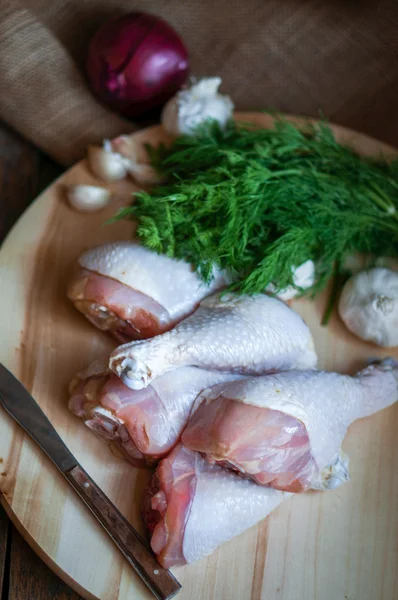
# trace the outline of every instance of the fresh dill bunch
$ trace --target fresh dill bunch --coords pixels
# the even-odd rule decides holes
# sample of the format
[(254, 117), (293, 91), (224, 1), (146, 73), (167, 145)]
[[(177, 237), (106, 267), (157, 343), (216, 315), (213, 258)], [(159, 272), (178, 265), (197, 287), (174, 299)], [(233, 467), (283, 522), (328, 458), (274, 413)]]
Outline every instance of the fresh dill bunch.
[(293, 284), (293, 269), (311, 258), (316, 263), (316, 282), (307, 291), (313, 295), (321, 291), (349, 255), (359, 252), (372, 256), (398, 256), (398, 165), (380, 158), (361, 157), (352, 150), (337, 143), (329, 126), (324, 123), (299, 127), (279, 118), (271, 130), (231, 122), (223, 132), (217, 123), (207, 123), (192, 136), (181, 136), (169, 147), (147, 148), (153, 165), (167, 179), (167, 183), (147, 192), (135, 194), (135, 204), (122, 210), (114, 219), (131, 218), (138, 221), (137, 234), (142, 244), (159, 253), (191, 262), (204, 280), (209, 282), (214, 266), (229, 271), (233, 277), (231, 288), (240, 293), (259, 293), (272, 282), (276, 292)]

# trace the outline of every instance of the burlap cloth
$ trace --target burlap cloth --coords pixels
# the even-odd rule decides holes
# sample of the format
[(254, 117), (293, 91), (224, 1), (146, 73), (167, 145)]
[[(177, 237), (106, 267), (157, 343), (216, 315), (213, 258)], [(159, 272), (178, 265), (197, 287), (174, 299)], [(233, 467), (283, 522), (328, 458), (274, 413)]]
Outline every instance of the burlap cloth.
[(220, 75), (224, 80), (223, 90), (231, 95), (238, 109), (261, 109), (267, 107), (289, 112), (315, 116), (321, 111), (333, 121), (364, 131), (398, 146), (398, 0), (136, 0), (0, 0), (0, 117), (62, 164), (70, 164), (84, 155), (86, 145), (134, 129), (134, 125), (106, 109), (92, 96), (86, 84), (82, 66), (89, 38), (99, 24), (113, 15), (138, 9), (149, 11), (164, 17), (181, 33), (190, 51), (192, 71), (195, 75)]

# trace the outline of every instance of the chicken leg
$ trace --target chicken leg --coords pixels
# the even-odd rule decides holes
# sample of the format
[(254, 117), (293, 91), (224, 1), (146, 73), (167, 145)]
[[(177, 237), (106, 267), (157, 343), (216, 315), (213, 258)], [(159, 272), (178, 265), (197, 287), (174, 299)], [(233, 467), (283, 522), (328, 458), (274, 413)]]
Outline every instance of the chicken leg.
[(398, 398), (398, 363), (388, 359), (381, 363), (368, 366), (354, 377), (319, 371), (291, 371), (219, 385), (201, 394), (195, 402), (192, 415), (182, 437), (183, 446), (203, 454), (212, 462), (216, 462), (252, 478), (257, 483), (292, 492), (304, 491), (310, 487), (325, 489), (347, 479), (347, 473), (339, 457), (340, 447), (349, 425), (357, 419), (368, 416), (396, 402)]
[(290, 494), (269, 488), (259, 486), (215, 465), (208, 464), (199, 454), (177, 445), (167, 458), (161, 461), (144, 496), (143, 516), (151, 536), (151, 546), (162, 566), (167, 567), (191, 563), (210, 554), (221, 544), (240, 534), (264, 518)]
[(108, 331), (122, 343), (134, 339), (145, 339), (168, 330), (176, 323), (191, 313), (204, 297), (226, 286), (229, 280), (221, 273), (215, 270), (211, 285), (204, 284), (188, 263), (155, 253), (140, 245), (131, 241), (103, 245), (92, 249), (83, 254), (78, 261), (78, 268), (70, 282), (68, 290), (68, 296), (78, 310), (99, 329)]
[(125, 386), (120, 379), (111, 372), (103, 361), (98, 361), (72, 379), (69, 389), (70, 393), (69, 407), (72, 412), (83, 419), (86, 425), (102, 437), (110, 441), (119, 448), (129, 461), (138, 466), (150, 465), (169, 452), (178, 441), (183, 429), (187, 423), (192, 405), (198, 394), (204, 389), (223, 382), (232, 381), (242, 377), (238, 375), (201, 369), (194, 367), (182, 367), (166, 374), (152, 382), (146, 389), (135, 391)]
[(259, 294), (253, 297), (228, 294), (212, 296), (203, 300), (195, 313), (177, 325), (173, 330), (146, 341), (133, 342), (119, 347), (111, 354), (109, 366), (123, 381), (131, 389), (142, 389), (157, 377), (177, 367), (190, 365), (210, 369), (240, 373), (247, 375), (257, 375), (270, 371), (297, 368), (313, 368), (316, 364), (316, 356), (310, 331), (299, 315), (282, 302), (264, 294)]

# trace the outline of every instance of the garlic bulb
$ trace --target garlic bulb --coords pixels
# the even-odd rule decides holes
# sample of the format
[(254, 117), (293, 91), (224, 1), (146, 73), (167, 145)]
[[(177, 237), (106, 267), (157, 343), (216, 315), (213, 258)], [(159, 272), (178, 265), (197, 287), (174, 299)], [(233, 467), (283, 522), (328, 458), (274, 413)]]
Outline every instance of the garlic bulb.
[(349, 330), (362, 339), (373, 342), (384, 347), (398, 346), (398, 272), (383, 268), (375, 268), (363, 271), (355, 275), (348, 280), (343, 289), (339, 301), (338, 310), (341, 318)]
[(102, 187), (87, 185), (72, 185), (67, 188), (67, 197), (70, 205), (76, 210), (80, 212), (95, 212), (102, 209), (109, 203), (111, 195), (109, 191)]
[(129, 161), (119, 153), (113, 150), (111, 142), (108, 140), (104, 140), (103, 147), (95, 146), (88, 146), (88, 160), (90, 168), (93, 173), (105, 181), (116, 181), (127, 177)]
[[(312, 286), (315, 281), (315, 265), (312, 260), (308, 260), (293, 270), (293, 277), (294, 286), (290, 286), (280, 291), (276, 294), (278, 298), (285, 301), (290, 300), (297, 296), (300, 292), (294, 285), (304, 290)], [(275, 287), (273, 284), (269, 284), (266, 288), (266, 292), (275, 293)]]
[(221, 78), (218, 77), (206, 78), (194, 84), (188, 89), (180, 91), (172, 98), (168, 102), (165, 106), (162, 112), (161, 119), (162, 124), (167, 131), (173, 135), (191, 134), (198, 125), (209, 119), (216, 120), (224, 128), (229, 119), (231, 119), (234, 106), (229, 97), (218, 93), (218, 89), (221, 83)]

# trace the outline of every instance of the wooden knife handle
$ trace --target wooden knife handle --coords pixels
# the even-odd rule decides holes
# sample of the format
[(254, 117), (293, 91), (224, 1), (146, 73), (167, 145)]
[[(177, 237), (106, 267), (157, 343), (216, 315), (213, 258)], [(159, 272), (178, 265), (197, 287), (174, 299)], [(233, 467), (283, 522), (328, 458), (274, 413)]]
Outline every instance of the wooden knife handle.
[(128, 561), (159, 600), (167, 600), (173, 597), (182, 587), (169, 571), (160, 566), (146, 542), (124, 517), (83, 469), (78, 465), (66, 472), (65, 476), (108, 533)]

